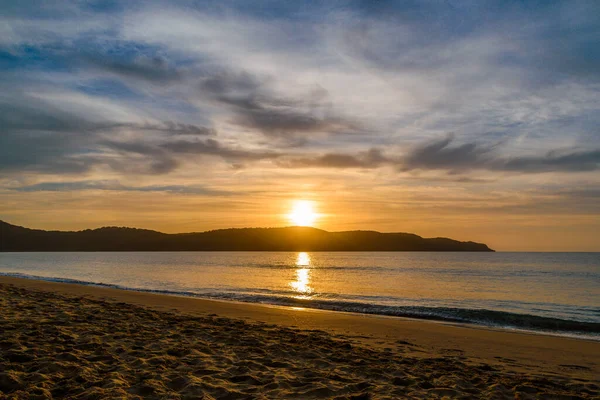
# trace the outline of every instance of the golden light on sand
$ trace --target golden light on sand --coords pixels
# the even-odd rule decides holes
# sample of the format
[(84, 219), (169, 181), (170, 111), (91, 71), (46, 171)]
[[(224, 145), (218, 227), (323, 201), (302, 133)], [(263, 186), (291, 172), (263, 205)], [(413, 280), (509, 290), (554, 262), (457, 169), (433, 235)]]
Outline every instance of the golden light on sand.
[(318, 217), (318, 214), (314, 211), (313, 202), (305, 200), (298, 200), (294, 202), (292, 210), (288, 216), (289, 221), (297, 226), (311, 226), (315, 221)]

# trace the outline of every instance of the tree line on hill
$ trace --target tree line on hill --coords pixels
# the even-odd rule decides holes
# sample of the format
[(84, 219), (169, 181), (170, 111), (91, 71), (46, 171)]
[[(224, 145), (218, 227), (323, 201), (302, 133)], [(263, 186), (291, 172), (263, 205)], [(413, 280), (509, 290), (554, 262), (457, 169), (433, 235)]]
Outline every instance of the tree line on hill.
[(320, 229), (308, 227), (256, 228), (234, 228), (192, 233), (168, 234), (150, 230), (122, 227), (107, 227), (77, 231), (50, 231), (31, 229), (13, 225), (0, 221), (0, 251), (480, 251), (494, 251), (484, 244), (473, 242), (463, 242), (445, 238), (423, 238), (417, 235), (408, 233), (382, 233), (374, 231), (362, 231), (328, 232)]

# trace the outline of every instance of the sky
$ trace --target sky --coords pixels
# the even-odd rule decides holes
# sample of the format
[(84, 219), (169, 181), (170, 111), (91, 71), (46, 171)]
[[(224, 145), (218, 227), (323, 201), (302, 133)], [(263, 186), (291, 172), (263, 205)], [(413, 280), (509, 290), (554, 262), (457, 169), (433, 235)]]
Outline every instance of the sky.
[(305, 1), (44, 1), (0, 2), (0, 220), (37, 229), (76, 230), (111, 225), (153, 229), (165, 232), (189, 232), (232, 227), (291, 226), (287, 216), (296, 200), (310, 201), (318, 215), (313, 226), (332, 231), (363, 229), (478, 241), (502, 251), (600, 251), (600, 1), (505, 0)]

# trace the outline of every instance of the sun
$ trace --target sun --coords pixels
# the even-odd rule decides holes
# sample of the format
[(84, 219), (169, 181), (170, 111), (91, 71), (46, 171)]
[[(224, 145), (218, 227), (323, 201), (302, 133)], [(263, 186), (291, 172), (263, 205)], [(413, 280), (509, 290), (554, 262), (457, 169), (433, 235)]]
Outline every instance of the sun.
[(296, 226), (311, 226), (315, 221), (318, 217), (313, 208), (313, 202), (305, 200), (298, 200), (294, 202), (293, 207), (291, 211), (288, 215), (288, 219)]

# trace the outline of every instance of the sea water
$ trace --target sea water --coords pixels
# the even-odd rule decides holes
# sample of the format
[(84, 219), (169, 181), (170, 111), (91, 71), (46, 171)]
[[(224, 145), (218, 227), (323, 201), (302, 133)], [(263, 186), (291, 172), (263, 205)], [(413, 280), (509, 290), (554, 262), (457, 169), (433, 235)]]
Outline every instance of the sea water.
[(600, 340), (600, 253), (477, 253), (417, 252), (117, 252), (35, 253), (0, 253), (0, 274), (20, 277), (113, 287), (129, 290), (157, 292), (166, 294), (353, 312), (399, 316), (476, 324), (485, 326), (544, 332)]

